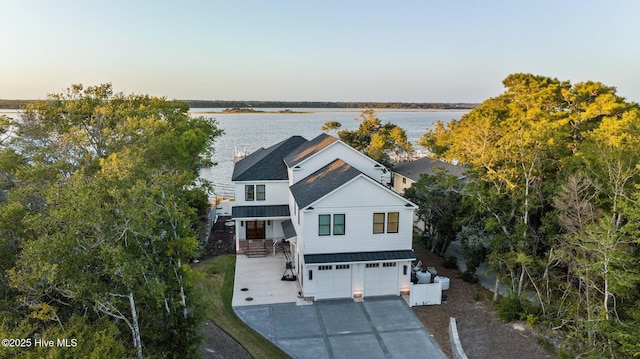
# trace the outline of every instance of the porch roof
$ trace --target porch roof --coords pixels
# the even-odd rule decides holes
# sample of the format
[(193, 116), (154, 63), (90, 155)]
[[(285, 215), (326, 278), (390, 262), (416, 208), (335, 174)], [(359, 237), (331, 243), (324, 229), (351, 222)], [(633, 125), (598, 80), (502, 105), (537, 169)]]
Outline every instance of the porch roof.
[(314, 254), (304, 255), (305, 263), (310, 264), (339, 263), (348, 262), (366, 262), (386, 260), (415, 260), (416, 258), (415, 253), (411, 250), (398, 250), (396, 251), (385, 251), (363, 252), (341, 253), (319, 254)]
[(269, 218), (290, 217), (289, 205), (265, 205), (263, 206), (236, 206), (232, 207), (232, 218), (236, 219), (239, 218)]
[(296, 234), (295, 228), (291, 220), (286, 220), (288, 221), (282, 222), (282, 226), (284, 235), (287, 240), (294, 237), (297, 237), (297, 232)]

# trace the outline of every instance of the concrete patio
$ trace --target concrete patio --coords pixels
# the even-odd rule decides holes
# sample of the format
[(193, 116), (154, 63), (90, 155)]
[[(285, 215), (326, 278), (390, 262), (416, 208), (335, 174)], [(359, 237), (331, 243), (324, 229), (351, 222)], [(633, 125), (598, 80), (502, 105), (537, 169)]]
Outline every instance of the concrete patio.
[(300, 287), (298, 281), (285, 281), (281, 280), (285, 269), (286, 260), (284, 254), (280, 253), (274, 255), (272, 254), (266, 257), (256, 258), (249, 258), (244, 255), (236, 255), (236, 266), (232, 304), (233, 308), (250, 305), (274, 304), (281, 303), (306, 303), (303, 299), (297, 298)]

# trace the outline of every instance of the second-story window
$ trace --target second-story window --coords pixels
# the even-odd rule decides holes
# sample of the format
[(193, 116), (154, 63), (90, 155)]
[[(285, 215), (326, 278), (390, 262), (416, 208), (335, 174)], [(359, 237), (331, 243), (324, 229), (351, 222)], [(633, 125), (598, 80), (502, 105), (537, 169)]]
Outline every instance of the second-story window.
[(254, 185), (245, 185), (245, 201), (253, 201), (255, 200), (255, 196)]
[(326, 236), (331, 234), (331, 216), (327, 214), (323, 215), (319, 215), (319, 230), (318, 234), (321, 236)]
[(265, 185), (256, 185), (256, 200), (259, 201), (264, 201), (266, 197), (266, 190)]
[(345, 214), (334, 214), (333, 217), (333, 234), (336, 235), (344, 235), (345, 233)]
[(399, 223), (399, 212), (389, 212), (387, 215), (387, 233), (398, 233)]
[(376, 234), (385, 233), (385, 226), (386, 228), (386, 233), (399, 233), (399, 212), (390, 212), (386, 213), (373, 213), (373, 233)]
[(385, 213), (374, 213), (373, 218), (373, 233), (375, 234), (380, 233), (384, 233), (385, 227)]
[(264, 185), (245, 185), (245, 201), (255, 201), (253, 200), (261, 201), (265, 201), (266, 197), (266, 186)]
[(322, 214), (318, 216), (319, 229), (318, 233), (320, 236), (337, 235), (344, 235), (345, 231), (346, 223), (345, 214), (336, 214), (332, 215), (328, 214)]

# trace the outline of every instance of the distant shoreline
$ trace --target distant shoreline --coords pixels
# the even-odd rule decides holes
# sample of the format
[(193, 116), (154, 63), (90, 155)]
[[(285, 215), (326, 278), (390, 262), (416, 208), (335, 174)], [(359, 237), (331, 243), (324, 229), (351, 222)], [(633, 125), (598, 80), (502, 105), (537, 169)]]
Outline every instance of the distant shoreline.
[[(249, 115), (253, 114), (266, 115), (276, 114), (274, 115), (301, 114), (328, 113), (361, 113), (366, 108), (315, 108), (308, 111), (293, 111), (289, 112), (275, 111), (265, 111), (243, 112), (210, 111), (205, 108), (191, 108), (189, 112), (196, 115), (208, 115), (212, 114), (231, 115)], [(384, 112), (424, 112), (457, 111), (468, 111), (469, 109), (456, 108), (454, 109), (400, 109), (376, 108), (375, 111), (379, 113)]]
[[(320, 111), (320, 109), (335, 110), (360, 111), (363, 109), (386, 110), (469, 110), (474, 108), (479, 105), (476, 103), (420, 103), (398, 102), (345, 102), (313, 101), (218, 101), (196, 100), (175, 100), (187, 103), (194, 113), (197, 109), (226, 108), (240, 108), (257, 109), (261, 108), (274, 109), (311, 109), (307, 113)], [(21, 110), (26, 104), (37, 100), (15, 100), (0, 99), (0, 109), (9, 110)], [(270, 113), (273, 111), (264, 111), (260, 113)]]

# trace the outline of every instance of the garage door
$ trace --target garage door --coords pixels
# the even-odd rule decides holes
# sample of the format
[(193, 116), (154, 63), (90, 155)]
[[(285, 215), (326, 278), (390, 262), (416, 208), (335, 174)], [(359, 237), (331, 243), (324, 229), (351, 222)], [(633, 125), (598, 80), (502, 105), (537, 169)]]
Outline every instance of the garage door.
[(383, 263), (367, 263), (365, 267), (365, 275), (364, 296), (371, 296), (394, 295), (398, 295), (398, 268), (396, 262), (387, 262)]
[(352, 296), (351, 273), (351, 266), (347, 264), (345, 265), (324, 265), (318, 266), (318, 270), (315, 273), (317, 277), (313, 280), (317, 280), (316, 285), (316, 290), (315, 299), (345, 298), (349, 298)]

